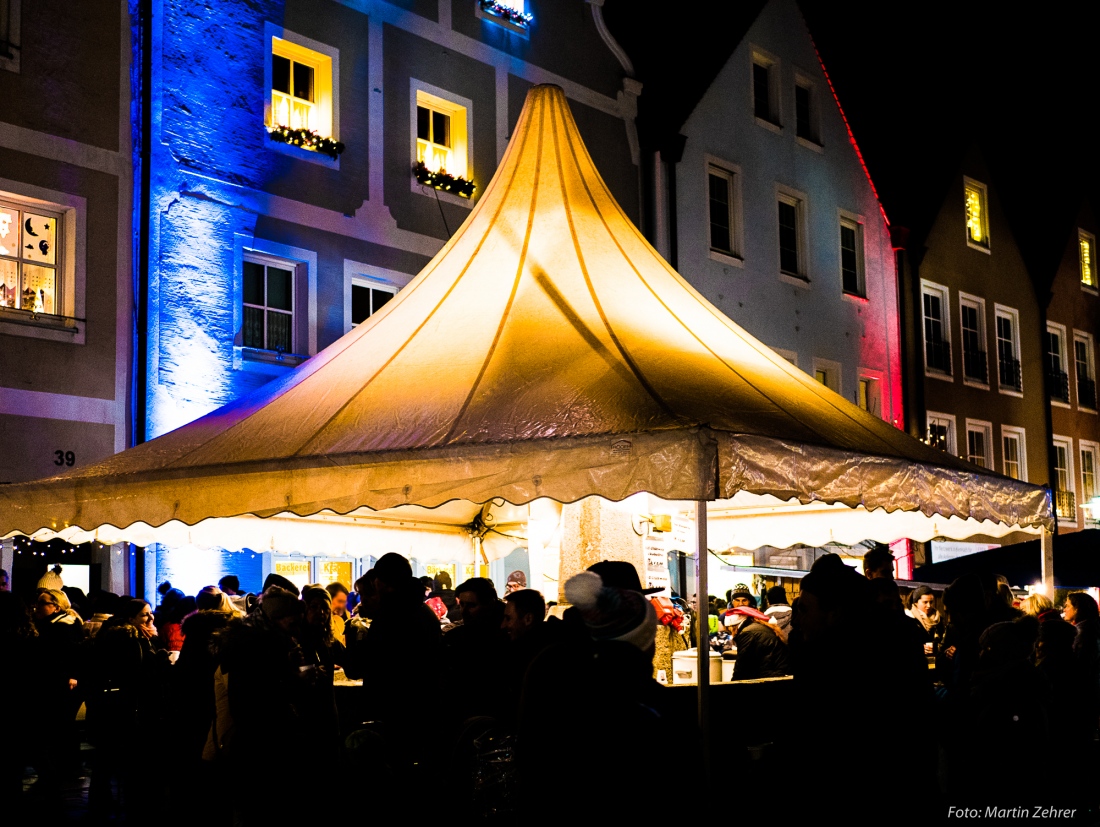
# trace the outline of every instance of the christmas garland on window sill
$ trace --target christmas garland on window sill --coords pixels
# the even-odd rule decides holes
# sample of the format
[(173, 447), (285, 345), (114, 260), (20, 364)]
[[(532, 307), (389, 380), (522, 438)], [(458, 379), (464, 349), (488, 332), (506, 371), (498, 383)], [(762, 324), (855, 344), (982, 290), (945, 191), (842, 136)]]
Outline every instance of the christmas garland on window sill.
[(320, 153), (335, 159), (344, 151), (345, 147), (342, 142), (322, 137), (316, 132), (304, 128), (294, 129), (283, 126), (267, 127), (268, 134), (271, 140), (299, 147), (303, 149)]
[(450, 193), (459, 195), (467, 199), (471, 198), (477, 186), (473, 182), (460, 177), (453, 176), (442, 170), (435, 172), (428, 170), (422, 161), (417, 163), (413, 169), (414, 175), (420, 184)]
[(496, 0), (480, 0), (480, 6), (483, 12), (490, 15), (501, 18), (515, 25), (526, 29), (534, 18), (532, 14), (519, 11), (510, 6)]

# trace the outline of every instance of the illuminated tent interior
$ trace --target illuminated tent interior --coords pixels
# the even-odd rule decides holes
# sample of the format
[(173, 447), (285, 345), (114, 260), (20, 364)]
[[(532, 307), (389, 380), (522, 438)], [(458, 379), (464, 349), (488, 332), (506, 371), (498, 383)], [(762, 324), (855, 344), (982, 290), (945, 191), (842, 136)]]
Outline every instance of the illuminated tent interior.
[[(424, 270), (379, 313), (286, 376), (177, 430), (88, 467), (49, 479), (0, 487), (0, 536), (202, 545), (300, 552), (304, 544), (353, 553), (404, 548), (395, 538), (411, 529), (433, 537), (441, 556), (475, 553), (469, 527), (488, 515), (499, 525), (523, 525), (527, 504), (545, 498), (565, 504), (594, 494), (617, 502), (641, 491), (672, 501), (710, 501), (712, 548), (947, 537), (1038, 535), (1053, 524), (1046, 490), (995, 475), (919, 442), (832, 392), (748, 335), (700, 295), (655, 252), (611, 197), (581, 140), (561, 89), (542, 85), (532, 88), (501, 165), (465, 223)], [(516, 543), (489, 532), (479, 550), (491, 558), (508, 552)]]

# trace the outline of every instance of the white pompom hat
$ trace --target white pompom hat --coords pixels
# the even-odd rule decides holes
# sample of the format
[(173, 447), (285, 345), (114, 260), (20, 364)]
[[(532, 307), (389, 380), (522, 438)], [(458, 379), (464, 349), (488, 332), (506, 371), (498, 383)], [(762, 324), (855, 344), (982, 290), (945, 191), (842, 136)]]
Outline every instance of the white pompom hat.
[(565, 583), (565, 599), (578, 609), (592, 638), (599, 641), (624, 641), (645, 652), (653, 643), (656, 635), (657, 620), (656, 612), (650, 600), (636, 590), (606, 587), (598, 574), (586, 570), (570, 578)]

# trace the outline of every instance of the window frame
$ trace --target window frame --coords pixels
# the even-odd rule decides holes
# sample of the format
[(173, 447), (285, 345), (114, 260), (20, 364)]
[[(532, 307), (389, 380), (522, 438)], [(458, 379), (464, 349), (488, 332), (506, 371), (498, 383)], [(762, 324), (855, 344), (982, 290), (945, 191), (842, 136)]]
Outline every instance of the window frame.
[[(242, 318), (246, 308), (260, 309), (266, 315), (263, 329), (264, 345), (261, 347), (245, 344), (243, 338), (243, 324), (241, 346), (246, 350), (279, 352), (268, 344), (268, 329), (266, 314), (270, 312), (290, 316), (290, 341), (291, 347), (282, 353), (283, 357), (295, 357), (299, 355), (301, 312), (301, 300), (298, 295), (301, 288), (300, 262), (287, 260), (246, 249), (242, 257), (242, 280), (244, 264), (258, 264), (264, 268), (264, 300), (263, 304), (250, 303), (245, 299), (242, 290)], [(289, 271), (291, 275), (290, 293), (291, 307), (289, 311), (271, 306), (267, 298), (267, 268), (277, 268)]]
[(392, 288), (396, 296), (411, 281), (414, 275), (344, 258), (343, 327), (345, 334), (356, 328), (352, 321), (352, 297), (353, 287), (357, 284), (387, 288)]
[[(1080, 505), (1077, 501), (1074, 440), (1070, 437), (1054, 434), (1051, 439), (1053, 456), (1051, 465), (1055, 470), (1055, 477), (1052, 481), (1052, 490), (1056, 492), (1062, 490), (1067, 490), (1074, 495), (1073, 518), (1059, 514), (1058, 518), (1059, 522), (1074, 526), (1078, 524), (1077, 511)], [(1064, 469), (1069, 486), (1069, 489), (1062, 489), (1057, 486), (1058, 479), (1057, 468), (1057, 450), (1060, 446), (1065, 449), (1067, 467)], [(1055, 507), (1057, 508), (1056, 496), (1055, 498)]]
[[(989, 217), (989, 210), (988, 187), (984, 184), (967, 176), (963, 176), (964, 194), (963, 202), (964, 212), (964, 230), (967, 246), (973, 249), (989, 254), (991, 250), (991, 237)], [(981, 213), (981, 224), (984, 235), (984, 242), (977, 242), (973, 240), (969, 229), (969, 223), (966, 219), (966, 205), (968, 201), (967, 190), (972, 189), (978, 193)]]
[[(776, 234), (775, 239), (776, 269), (782, 280), (804, 287), (810, 287), (808, 221), (808, 201), (805, 193), (777, 183), (775, 189), (775, 200)], [(778, 210), (780, 202), (794, 207), (796, 224), (796, 251), (798, 258), (798, 273), (793, 273), (782, 268), (781, 235)]]
[[(427, 104), (451, 116), (452, 152), (456, 155), (464, 151), (464, 161), (460, 171), (448, 170), (451, 175), (474, 181), (474, 109), (472, 100), (415, 78), (410, 78), (410, 170), (418, 163), (418, 106)], [(410, 172), (410, 191), (418, 195), (471, 209), (481, 193), (477, 189), (472, 197), (466, 198), (420, 184)], [(460, 150), (459, 145), (465, 148)]]
[[(814, 78), (808, 73), (795, 69), (792, 91), (794, 102), (792, 109), (795, 121), (794, 132), (797, 143), (804, 147), (819, 153), (823, 153), (823, 145), (821, 135), (821, 123), (819, 98), (817, 84)], [(799, 134), (797, 91), (800, 87), (808, 92), (808, 99), (809, 136)]]
[[(838, 210), (838, 261), (842, 295), (847, 298), (860, 300), (860, 304), (867, 300), (865, 256), (864, 225), (862, 216), (843, 210)], [(857, 291), (853, 292), (847, 290), (844, 285), (844, 276), (842, 234), (845, 228), (853, 229), (855, 237), (856, 269)]]
[(86, 341), (86, 286), (87, 200), (82, 197), (0, 177), (0, 199), (26, 209), (48, 213), (57, 217), (56, 270), (58, 280), (56, 304), (61, 313), (35, 316), (27, 310), (12, 308), (0, 308), (0, 334), (4, 334), (83, 345)]
[(1093, 487), (1092, 497), (1100, 496), (1100, 488), (1097, 484), (1100, 473), (1100, 443), (1084, 439), (1078, 441), (1078, 455), (1079, 465), (1081, 501), (1078, 506), (1082, 508), (1087, 505), (1091, 498), (1088, 494), (1085, 482), (1085, 464), (1082, 456), (1087, 453), (1092, 457)]
[[(1094, 336), (1091, 334), (1074, 328), (1073, 333), (1074, 355), (1073, 363), (1074, 369), (1074, 379), (1072, 385), (1078, 410), (1093, 414), (1097, 413), (1100, 403), (1096, 399), (1096, 384)], [(1093, 383), (1093, 396), (1092, 405), (1085, 405), (1081, 404), (1080, 387), (1081, 379), (1077, 354), (1077, 346), (1080, 342), (1085, 345), (1087, 358), (1086, 363), (1087, 374), (1085, 378)]]
[[(877, 418), (887, 421), (882, 398), (883, 372), (860, 367), (858, 371), (855, 399), (855, 404)], [(868, 403), (874, 403), (865, 408), (860, 404), (860, 397), (861, 387), (864, 382), (868, 382)], [(874, 410), (876, 406), (878, 410)]]
[[(743, 215), (741, 195), (741, 169), (739, 165), (728, 163), (710, 155), (704, 155), (705, 188), (707, 208), (707, 246), (709, 258), (720, 263), (744, 267), (743, 246)], [(711, 174), (726, 178), (729, 197), (731, 251), (725, 252), (715, 248), (711, 242), (710, 223), (710, 178)]]
[(1012, 476), (1008, 473), (1004, 448), (1004, 443), (1007, 438), (1015, 439), (1017, 443), (1017, 459), (1020, 475), (1017, 479), (1027, 483), (1026, 432), (1024, 428), (1016, 426), (1002, 425), (1001, 429), (1002, 473), (1006, 476)]
[(838, 361), (818, 357), (814, 357), (813, 362), (813, 373), (811, 374), (817, 382), (818, 380), (816, 374), (820, 372), (824, 373), (827, 381), (821, 384), (838, 394), (843, 396), (842, 366)]
[[(264, 29), (265, 56), (264, 61), (264, 124), (266, 128), (275, 127), (273, 101), (273, 57), (276, 53), (313, 67), (316, 104), (321, 122), (318, 126), (327, 126), (328, 133), (319, 128), (315, 130), (321, 137), (340, 141), (340, 82), (339, 49), (293, 32), (270, 22), (265, 22)], [(339, 157), (333, 158), (327, 155), (282, 142), (269, 139), (266, 143), (268, 149), (339, 170)]]
[[(962, 378), (965, 385), (988, 390), (990, 386), (989, 381), (989, 363), (988, 330), (985, 299), (959, 290), (960, 349), (960, 356), (962, 360)], [(980, 352), (984, 354), (986, 359), (985, 374), (984, 379), (978, 379), (970, 376), (966, 371), (967, 359), (966, 335), (967, 329), (964, 318), (964, 308), (976, 309), (978, 320), (978, 327), (977, 331), (980, 348)]]
[[(480, 0), (473, 0), (475, 17), (481, 19), (498, 26), (525, 39), (530, 39), (530, 23), (524, 25), (490, 13), (483, 9)], [(501, 5), (506, 5), (513, 9), (522, 13), (527, 13), (527, 0), (517, 0), (520, 8), (516, 8), (516, 0), (501, 0)]]
[[(955, 381), (953, 366), (954, 349), (952, 345), (950, 309), (950, 287), (921, 278), (921, 342), (922, 358), (925, 376), (951, 382)], [(947, 364), (949, 369), (945, 372), (930, 366), (928, 360), (927, 317), (924, 299), (925, 295), (934, 295), (939, 299), (941, 308), (940, 327), (942, 331), (942, 343), (947, 345), (948, 353)]]
[[(782, 94), (781, 61), (776, 55), (754, 45), (750, 49), (750, 74), (748, 87), (749, 95), (749, 107), (757, 124), (779, 134), (783, 130), (782, 105)], [(768, 100), (769, 108), (768, 117), (761, 117), (756, 111), (756, 79), (754, 66), (765, 68), (768, 80)]]
[[(1078, 228), (1078, 278), (1081, 289), (1094, 295), (1100, 292), (1100, 279), (1096, 271), (1097, 264), (1096, 259), (1096, 236), (1081, 228)], [(1084, 252), (1082, 242), (1087, 242), (1089, 250), (1092, 283), (1084, 282)]]
[[(1020, 329), (1019, 312), (1014, 308), (995, 303), (994, 308), (995, 314), (995, 340), (998, 344), (997, 353), (998, 366), (996, 371), (998, 392), (1002, 394), (1023, 398), (1025, 386), (1021, 358)], [(1019, 389), (1001, 384), (1000, 361), (1000, 344), (1002, 340), (996, 322), (1000, 318), (1007, 318), (1012, 322), (1013, 335), (1012, 346), (1015, 360), (1021, 364), (1020, 371), (1020, 385)]]
[(966, 459), (972, 463), (970, 448), (970, 434), (981, 434), (985, 453), (984, 463), (973, 463), (993, 471), (995, 467), (994, 460), (993, 429), (992, 422), (967, 418), (965, 422), (967, 436)]
[(932, 441), (932, 435), (931, 431), (933, 422), (941, 423), (946, 426), (945, 445), (941, 450), (952, 455), (957, 455), (957, 419), (954, 414), (950, 414), (926, 410), (926, 441), (933, 447), (937, 447)]
[(1048, 375), (1048, 382), (1051, 378), (1052, 368), (1050, 357), (1049, 337), (1058, 336), (1059, 348), (1058, 356), (1061, 373), (1066, 376), (1066, 400), (1049, 395), (1051, 388), (1048, 387), (1048, 395), (1050, 404), (1067, 409), (1071, 407), (1072, 394), (1070, 388), (1070, 375), (1067, 350), (1067, 331), (1066, 326), (1058, 323), (1047, 321), (1043, 346), (1043, 366)]

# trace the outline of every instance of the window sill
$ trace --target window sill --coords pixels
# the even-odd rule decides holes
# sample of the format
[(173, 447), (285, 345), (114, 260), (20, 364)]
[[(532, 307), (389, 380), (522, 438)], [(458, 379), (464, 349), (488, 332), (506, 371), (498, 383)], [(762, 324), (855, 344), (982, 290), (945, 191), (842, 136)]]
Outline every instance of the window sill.
[(274, 376), (281, 375), (306, 361), (309, 357), (305, 355), (286, 353), (280, 354), (274, 351), (238, 346), (234, 346), (234, 369)]
[(267, 136), (266, 143), (268, 149), (301, 160), (317, 164), (321, 166), (339, 171), (340, 167), (340, 159), (331, 157), (322, 153), (272, 139)]
[(1093, 415), (1097, 415), (1097, 409), (1092, 408), (1084, 406), (1078, 406), (1079, 413), (1083, 413)]
[(928, 378), (934, 378), (943, 381), (954, 383), (955, 379), (953, 374), (933, 370), (926, 367), (925, 370), (925, 376)]
[(965, 386), (986, 391), (990, 390), (990, 386), (987, 382), (983, 382), (980, 380), (963, 376), (963, 382)]
[(20, 310), (8, 308), (0, 308), (0, 334), (3, 334), (83, 345), (85, 341), (85, 322), (71, 318), (42, 314), (36, 315)]
[(492, 13), (482, 8), (482, 4), (479, 0), (475, 0), (475, 17), (482, 19), (499, 26), (509, 31), (520, 35), (529, 40), (530, 24), (521, 24)]
[(999, 386), (998, 391), (1001, 394), (1018, 398), (1023, 398), (1023, 393), (1024, 392), (1009, 388), (1000, 388)]
[(781, 271), (779, 275), (780, 280), (789, 283), (793, 284), (804, 289), (811, 289), (811, 282), (807, 277), (795, 275)]
[(1086, 284), (1082, 281), (1080, 284), (1082, 291), (1094, 296), (1100, 295), (1100, 291), (1097, 287)]
[(842, 298), (847, 301), (860, 305), (869, 305), (869, 300), (866, 296), (855, 293), (852, 293), (842, 290)]
[(779, 124), (767, 119), (753, 115), (757, 124), (777, 134), (781, 134), (784, 128)]
[(413, 193), (434, 199), (438, 196), (439, 201), (462, 207), (466, 209), (472, 209), (477, 196), (475, 191), (475, 196), (468, 199), (461, 196), (446, 192), (418, 182), (414, 176), (411, 183), (411, 190)]
[(990, 254), (990, 248), (988, 245), (984, 245), (978, 244), (968, 239), (967, 240), (967, 246), (970, 248), (988, 255)]
[(712, 248), (709, 252), (709, 258), (714, 261), (724, 264), (744, 268), (744, 259), (735, 255), (721, 252)]
[(820, 154), (824, 154), (824, 146), (816, 141), (799, 136), (796, 136), (796, 142), (803, 147), (811, 150)]
[(1072, 408), (1071, 404), (1060, 400), (1052, 399), (1051, 398), (1050, 403), (1053, 407), (1056, 407), (1071, 410)]

